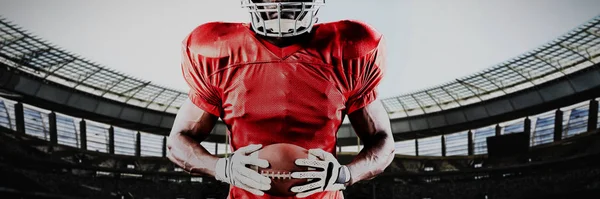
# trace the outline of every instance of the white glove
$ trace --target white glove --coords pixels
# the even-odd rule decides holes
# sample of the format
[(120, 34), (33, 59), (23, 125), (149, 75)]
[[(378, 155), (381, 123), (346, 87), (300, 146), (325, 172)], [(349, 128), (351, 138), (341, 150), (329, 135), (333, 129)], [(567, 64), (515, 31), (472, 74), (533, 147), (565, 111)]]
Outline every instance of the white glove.
[[(311, 149), (307, 152), (309, 153), (309, 159), (296, 159), (295, 164), (299, 166), (305, 166), (309, 167), (309, 171), (301, 172), (295, 172), (291, 173), (291, 178), (302, 179), (309, 179), (309, 184), (292, 187), (290, 191), (297, 193), (296, 197), (303, 198), (319, 192), (328, 191), (336, 191), (345, 189), (345, 183), (350, 180), (350, 173), (347, 167), (339, 164), (338, 160), (331, 154), (321, 149)], [(319, 159), (310, 158), (311, 154), (312, 155)], [(314, 170), (315, 168), (319, 170)]]
[(215, 170), (215, 178), (218, 180), (243, 189), (256, 195), (262, 196), (265, 190), (269, 190), (270, 188), (271, 179), (261, 175), (257, 172), (247, 167), (246, 165), (254, 165), (263, 168), (267, 168), (269, 165), (268, 161), (249, 156), (250, 153), (257, 151), (262, 148), (262, 145), (249, 145), (238, 149), (228, 158), (220, 158), (217, 162)]

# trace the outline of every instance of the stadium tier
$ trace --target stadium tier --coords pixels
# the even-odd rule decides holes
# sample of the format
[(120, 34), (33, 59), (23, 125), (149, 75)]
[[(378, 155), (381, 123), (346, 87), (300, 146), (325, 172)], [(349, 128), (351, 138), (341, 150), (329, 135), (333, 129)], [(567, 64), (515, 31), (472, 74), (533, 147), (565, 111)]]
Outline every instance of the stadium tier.
[[(600, 127), (598, 100), (590, 100), (531, 116), (503, 122), (479, 128), (458, 132), (446, 133), (442, 135), (401, 141), (396, 142), (396, 154), (416, 156), (455, 156), (482, 155), (487, 153), (487, 138), (499, 135), (524, 132), (528, 134), (530, 146), (542, 145), (569, 138), (576, 135), (594, 130)], [(46, 141), (51, 141), (57, 144), (106, 153), (135, 156), (151, 156), (160, 157), (165, 155), (166, 148), (165, 144), (166, 136), (117, 127), (83, 118), (76, 118), (56, 112), (18, 103), (7, 99), (0, 98), (0, 126), (15, 131), (19, 131), (19, 121), (23, 121), (22, 128), (24, 133)], [(213, 154), (225, 154), (231, 152), (226, 142), (203, 142), (202, 145)], [(355, 145), (338, 146), (338, 152), (343, 153), (356, 153), (363, 147), (357, 139)], [(17, 120), (18, 115), (23, 117)]]

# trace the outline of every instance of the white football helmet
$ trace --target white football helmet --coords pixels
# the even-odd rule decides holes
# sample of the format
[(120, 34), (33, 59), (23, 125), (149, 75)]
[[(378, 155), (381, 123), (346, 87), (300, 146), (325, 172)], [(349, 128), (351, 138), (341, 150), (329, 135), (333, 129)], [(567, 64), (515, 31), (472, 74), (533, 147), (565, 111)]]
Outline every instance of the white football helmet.
[(242, 7), (247, 8), (251, 16), (251, 25), (255, 32), (262, 35), (270, 37), (290, 37), (299, 35), (311, 31), (313, 26), (317, 21), (316, 15), (320, 7), (325, 5), (325, 0), (310, 0), (291, 2), (254, 3), (253, 0), (241, 0)]

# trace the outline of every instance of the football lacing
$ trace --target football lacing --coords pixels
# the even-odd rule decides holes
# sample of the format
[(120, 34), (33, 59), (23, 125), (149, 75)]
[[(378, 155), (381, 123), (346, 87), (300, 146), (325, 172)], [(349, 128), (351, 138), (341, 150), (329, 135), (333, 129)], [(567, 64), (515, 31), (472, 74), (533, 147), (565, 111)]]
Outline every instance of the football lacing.
[(263, 170), (261, 171), (261, 175), (268, 177), (272, 179), (291, 179), (291, 172), (272, 171), (267, 171)]

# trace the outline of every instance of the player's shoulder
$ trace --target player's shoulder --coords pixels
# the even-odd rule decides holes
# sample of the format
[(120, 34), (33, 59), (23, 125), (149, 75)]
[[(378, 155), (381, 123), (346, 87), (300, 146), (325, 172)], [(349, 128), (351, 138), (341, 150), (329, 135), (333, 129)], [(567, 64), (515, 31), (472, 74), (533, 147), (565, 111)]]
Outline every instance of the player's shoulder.
[(209, 57), (224, 57), (228, 53), (230, 48), (235, 48), (236, 44), (241, 45), (246, 38), (244, 33), (247, 29), (246, 24), (242, 23), (224, 22), (209, 22), (200, 25), (193, 29), (186, 37), (184, 41), (188, 47), (197, 53)]
[(382, 36), (382, 34), (372, 26), (365, 22), (357, 20), (340, 20), (332, 22), (320, 24), (325, 29), (330, 31), (334, 31), (345, 39), (354, 40), (358, 40), (374, 42), (378, 41)]
[(225, 22), (217, 21), (215, 22), (208, 22), (200, 25), (195, 28), (191, 33), (192, 35), (201, 36), (205, 38), (212, 38), (232, 36), (238, 35), (239, 32), (246, 27), (247, 24), (243, 23), (229, 22)]
[(331, 41), (335, 42), (341, 47), (344, 52), (344, 58), (353, 58), (360, 57), (369, 53), (376, 49), (380, 44), (380, 42), (383, 37), (381, 33), (372, 26), (362, 21), (354, 20), (342, 20), (326, 23), (318, 24), (317, 29), (320, 38), (327, 38)]

